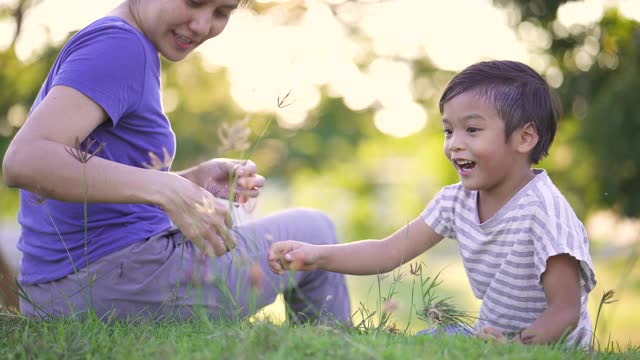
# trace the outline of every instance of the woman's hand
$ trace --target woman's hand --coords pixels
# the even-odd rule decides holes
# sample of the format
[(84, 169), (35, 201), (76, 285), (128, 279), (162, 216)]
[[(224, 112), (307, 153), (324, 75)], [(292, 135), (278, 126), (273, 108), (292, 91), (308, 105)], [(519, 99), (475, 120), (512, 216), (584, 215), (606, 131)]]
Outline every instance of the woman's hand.
[(256, 198), (259, 194), (259, 189), (264, 186), (265, 178), (257, 173), (255, 162), (248, 160), (241, 160), (222, 158), (215, 158), (178, 173), (209, 192), (219, 198), (229, 199), (231, 197), (233, 201), (244, 203), (250, 198)]
[(182, 231), (185, 236), (205, 254), (219, 256), (224, 254), (235, 247), (237, 242), (228, 229), (231, 225), (226, 206), (217, 202), (210, 192), (182, 177), (171, 174), (167, 174), (171, 180), (161, 195), (162, 199), (160, 205), (178, 228)]
[(316, 269), (318, 256), (317, 251), (318, 247), (311, 244), (294, 241), (280, 241), (272, 244), (268, 254), (268, 260), (270, 268), (275, 273), (281, 275), (287, 270), (300, 271), (311, 271)]

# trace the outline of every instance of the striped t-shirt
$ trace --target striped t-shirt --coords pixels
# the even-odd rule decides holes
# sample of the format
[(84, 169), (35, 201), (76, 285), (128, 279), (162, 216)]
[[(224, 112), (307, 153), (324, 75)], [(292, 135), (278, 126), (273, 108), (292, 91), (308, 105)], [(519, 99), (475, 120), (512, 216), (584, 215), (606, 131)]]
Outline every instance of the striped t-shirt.
[(536, 176), (490, 219), (479, 224), (477, 204), (477, 191), (466, 190), (460, 183), (443, 188), (430, 203), (421, 215), (427, 225), (440, 235), (457, 241), (465, 270), (474, 294), (482, 303), (475, 329), (491, 326), (505, 333), (518, 332), (529, 327), (548, 306), (541, 281), (548, 258), (560, 254), (568, 254), (579, 260), (581, 299), (580, 319), (576, 329), (568, 335), (567, 343), (588, 346), (592, 331), (587, 305), (588, 294), (594, 287), (596, 282), (585, 229), (564, 197), (552, 182), (544, 170), (535, 169)]

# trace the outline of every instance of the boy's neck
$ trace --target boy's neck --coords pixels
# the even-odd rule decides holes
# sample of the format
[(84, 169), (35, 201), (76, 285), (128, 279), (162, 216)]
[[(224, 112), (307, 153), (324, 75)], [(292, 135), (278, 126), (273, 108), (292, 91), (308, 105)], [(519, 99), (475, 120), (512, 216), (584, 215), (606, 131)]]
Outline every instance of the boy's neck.
[(531, 168), (527, 168), (526, 171), (522, 171), (518, 176), (514, 176), (512, 180), (504, 183), (504, 185), (490, 191), (479, 191), (477, 199), (477, 207), (479, 222), (483, 223), (492, 217), (504, 206), (527, 184), (535, 177), (535, 174)]

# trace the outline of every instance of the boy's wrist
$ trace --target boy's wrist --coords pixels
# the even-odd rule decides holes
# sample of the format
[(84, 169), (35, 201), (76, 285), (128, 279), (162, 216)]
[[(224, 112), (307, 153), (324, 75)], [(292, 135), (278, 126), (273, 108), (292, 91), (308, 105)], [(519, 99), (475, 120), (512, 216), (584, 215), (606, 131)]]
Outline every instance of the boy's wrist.
[(331, 245), (320, 245), (312, 244), (311, 247), (309, 257), (310, 257), (309, 262), (312, 263), (314, 268), (329, 271), (336, 271), (331, 263), (331, 259), (336, 257), (335, 254), (330, 253), (335, 250), (335, 246)]

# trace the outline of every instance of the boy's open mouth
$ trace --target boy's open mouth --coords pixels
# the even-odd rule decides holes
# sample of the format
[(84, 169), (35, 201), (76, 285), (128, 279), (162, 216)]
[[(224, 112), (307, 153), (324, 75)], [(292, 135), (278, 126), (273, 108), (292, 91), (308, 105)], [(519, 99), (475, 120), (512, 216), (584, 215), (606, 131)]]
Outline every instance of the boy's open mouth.
[(474, 168), (476, 164), (475, 162), (468, 160), (463, 160), (459, 159), (461, 160), (455, 160), (454, 163), (459, 170), (464, 171), (468, 171)]

